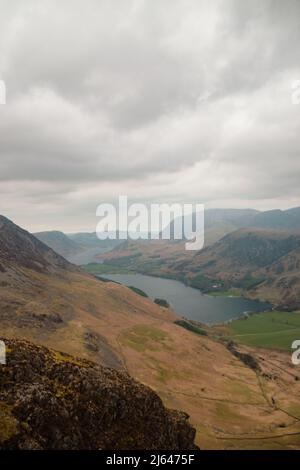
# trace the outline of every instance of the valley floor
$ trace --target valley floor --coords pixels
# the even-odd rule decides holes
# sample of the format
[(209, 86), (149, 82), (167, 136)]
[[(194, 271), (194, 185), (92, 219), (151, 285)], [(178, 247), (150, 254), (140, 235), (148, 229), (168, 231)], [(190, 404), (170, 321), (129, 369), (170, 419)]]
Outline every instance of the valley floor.
[(131, 376), (150, 387), (158, 393), (167, 407), (185, 411), (189, 414), (191, 423), (197, 430), (196, 443), (203, 449), (246, 449), (250, 448), (285, 449), (300, 448), (300, 372), (291, 364), (290, 353), (242, 346), (247, 352), (255, 357), (261, 368), (260, 372), (253, 370), (232, 354), (222, 342), (213, 338), (199, 335), (185, 329), (173, 323), (178, 318), (171, 310), (160, 307), (147, 298), (141, 296), (126, 287), (110, 282), (102, 282), (83, 273), (66, 273), (47, 275), (23, 269), (23, 276), (31, 282), (22, 283), (22, 277), (18, 278), (13, 293), (10, 285), (2, 288), (0, 297), (1, 333), (7, 337), (21, 337), (102, 364), (128, 371)]
[(223, 331), (235, 341), (239, 343), (250, 345), (250, 346), (277, 349), (290, 352), (292, 343), (296, 340), (300, 339), (300, 312), (286, 312), (273, 311), (250, 315), (248, 318), (233, 321), (223, 328)]

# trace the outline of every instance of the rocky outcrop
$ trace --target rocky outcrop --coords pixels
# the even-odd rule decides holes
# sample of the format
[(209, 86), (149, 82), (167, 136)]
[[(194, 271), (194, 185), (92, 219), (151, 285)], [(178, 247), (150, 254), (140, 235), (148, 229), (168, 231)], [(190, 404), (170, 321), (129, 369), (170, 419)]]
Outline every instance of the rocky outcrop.
[(247, 366), (252, 369), (256, 372), (260, 372), (261, 370), (260, 366), (258, 362), (255, 357), (248, 353), (238, 350), (238, 347), (234, 342), (230, 341), (227, 345), (227, 349), (237, 358), (241, 361)]
[(7, 365), (0, 365), (0, 449), (164, 449), (169, 450), (196, 449), (194, 443), (195, 431), (188, 422), (188, 417), (185, 413), (166, 409), (161, 400), (151, 389), (137, 382), (127, 375), (108, 368), (98, 366), (93, 363), (35, 345), (26, 341), (14, 340), (5, 340), (7, 352)]

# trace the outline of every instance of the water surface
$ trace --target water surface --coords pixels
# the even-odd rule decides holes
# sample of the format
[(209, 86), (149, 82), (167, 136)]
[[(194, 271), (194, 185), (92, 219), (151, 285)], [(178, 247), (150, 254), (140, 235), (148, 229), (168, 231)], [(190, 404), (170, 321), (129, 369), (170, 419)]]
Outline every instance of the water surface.
[(232, 319), (240, 317), (244, 314), (251, 312), (259, 312), (271, 308), (268, 303), (253, 300), (249, 300), (242, 297), (215, 297), (201, 293), (201, 291), (195, 288), (189, 287), (178, 281), (138, 274), (106, 274), (101, 276), (128, 286), (134, 286), (144, 291), (151, 298), (162, 298), (168, 301), (173, 310), (189, 319), (199, 321), (210, 325), (227, 322)]

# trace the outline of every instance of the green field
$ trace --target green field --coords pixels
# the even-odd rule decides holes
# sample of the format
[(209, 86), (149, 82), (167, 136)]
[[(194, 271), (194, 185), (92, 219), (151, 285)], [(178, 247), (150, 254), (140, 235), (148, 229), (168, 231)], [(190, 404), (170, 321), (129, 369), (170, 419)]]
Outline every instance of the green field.
[(124, 274), (133, 273), (133, 271), (125, 267), (121, 266), (114, 265), (102, 263), (91, 263), (82, 267), (89, 273), (94, 275), (109, 274)]
[(291, 351), (291, 345), (294, 340), (300, 339), (300, 312), (285, 312), (273, 311), (275, 312), (270, 312), (255, 314), (245, 319), (236, 320), (228, 325), (229, 335), (235, 342), (242, 343), (253, 346), (286, 350)]
[(209, 295), (215, 297), (242, 297), (242, 290), (240, 289), (229, 289), (231, 290), (221, 291), (210, 291), (206, 292), (206, 295)]

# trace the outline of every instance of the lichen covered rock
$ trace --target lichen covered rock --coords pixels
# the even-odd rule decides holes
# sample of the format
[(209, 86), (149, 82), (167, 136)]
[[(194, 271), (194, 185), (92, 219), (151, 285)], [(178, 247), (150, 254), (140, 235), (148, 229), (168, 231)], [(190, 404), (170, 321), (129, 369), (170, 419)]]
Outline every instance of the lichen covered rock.
[(165, 449), (175, 450), (196, 448), (194, 444), (195, 431), (188, 422), (188, 415), (182, 412), (166, 409), (157, 394), (147, 387), (137, 382), (126, 374), (96, 365), (88, 361), (71, 357), (25, 341), (15, 340), (4, 340), (7, 348), (7, 365), (0, 365), (0, 449)]

